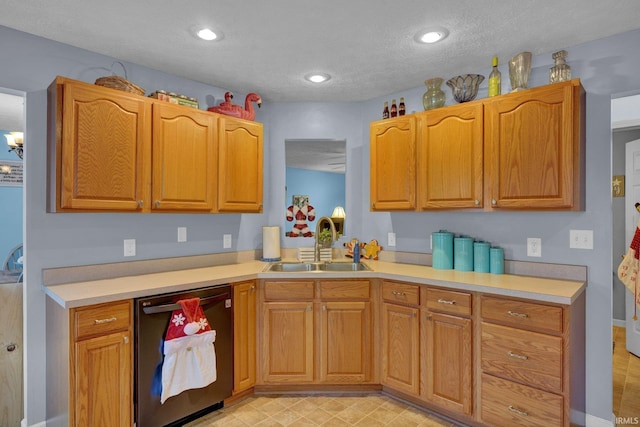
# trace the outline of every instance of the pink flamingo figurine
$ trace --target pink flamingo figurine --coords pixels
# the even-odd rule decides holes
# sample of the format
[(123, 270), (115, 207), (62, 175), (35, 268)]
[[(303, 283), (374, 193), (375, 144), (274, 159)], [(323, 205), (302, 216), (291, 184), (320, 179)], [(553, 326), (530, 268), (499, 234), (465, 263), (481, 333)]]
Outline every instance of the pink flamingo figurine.
[(261, 105), (261, 99), (259, 95), (255, 93), (249, 93), (246, 97), (245, 102), (245, 106), (243, 109), (240, 105), (232, 104), (230, 100), (233, 96), (231, 92), (227, 92), (225, 95), (225, 102), (221, 103), (220, 105), (208, 108), (208, 111), (215, 112), (243, 119), (254, 120), (255, 116), (255, 111), (252, 104), (254, 101), (257, 105), (259, 109)]

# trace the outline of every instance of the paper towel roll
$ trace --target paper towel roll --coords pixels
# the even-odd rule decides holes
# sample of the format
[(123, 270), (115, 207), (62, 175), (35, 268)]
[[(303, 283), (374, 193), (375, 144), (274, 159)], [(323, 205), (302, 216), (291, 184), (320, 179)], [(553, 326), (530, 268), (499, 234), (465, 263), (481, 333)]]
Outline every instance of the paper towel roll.
[(281, 260), (280, 247), (280, 230), (279, 226), (263, 226), (263, 253), (262, 260), (271, 262)]

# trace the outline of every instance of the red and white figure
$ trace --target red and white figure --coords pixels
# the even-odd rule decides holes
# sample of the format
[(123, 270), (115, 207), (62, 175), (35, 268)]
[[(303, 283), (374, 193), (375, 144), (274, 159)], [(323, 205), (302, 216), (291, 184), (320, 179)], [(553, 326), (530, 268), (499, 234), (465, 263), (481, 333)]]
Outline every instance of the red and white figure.
[(308, 225), (306, 220), (311, 221), (315, 220), (315, 208), (308, 203), (308, 197), (302, 196), (294, 196), (294, 203), (287, 208), (287, 213), (286, 217), (287, 221), (295, 221), (292, 229), (287, 236), (292, 237), (313, 237), (313, 234)]
[(640, 220), (637, 226), (631, 243), (627, 253), (618, 268), (618, 277), (627, 288), (633, 293), (635, 303), (633, 320), (637, 320), (637, 309), (640, 305), (640, 296), (638, 286), (639, 286), (638, 279), (640, 267)]
[(232, 103), (233, 94), (230, 92), (225, 92), (225, 101), (216, 106), (208, 108), (208, 111), (216, 112), (222, 114), (244, 119), (251, 120), (255, 120), (255, 111), (252, 104), (255, 102), (259, 109), (261, 105), (261, 97), (255, 93), (250, 93), (246, 96), (244, 109), (242, 106)]
[(162, 383), (161, 404), (169, 398), (189, 389), (205, 387), (217, 380), (216, 357), (214, 344), (216, 337), (216, 331), (211, 329), (202, 309), (199, 298), (191, 298), (178, 301), (182, 309), (174, 310), (167, 330), (163, 349), (164, 357), (162, 368)]

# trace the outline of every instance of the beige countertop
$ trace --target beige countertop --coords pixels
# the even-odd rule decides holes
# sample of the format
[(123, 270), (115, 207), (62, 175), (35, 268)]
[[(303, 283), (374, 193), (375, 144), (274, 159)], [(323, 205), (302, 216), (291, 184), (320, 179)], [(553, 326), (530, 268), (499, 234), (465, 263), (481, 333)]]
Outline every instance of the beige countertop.
[(264, 272), (268, 263), (260, 261), (247, 261), (232, 264), (120, 277), (44, 286), (45, 293), (64, 308), (70, 308), (100, 303), (148, 296), (164, 293), (194, 289), (208, 286), (254, 279), (335, 278), (376, 278), (398, 280), (424, 284), (429, 284), (449, 288), (531, 299), (569, 305), (586, 289), (586, 281), (563, 280), (506, 274), (498, 275), (486, 273), (464, 272), (453, 270), (438, 270), (429, 266), (383, 261), (364, 261), (373, 271), (347, 272)]

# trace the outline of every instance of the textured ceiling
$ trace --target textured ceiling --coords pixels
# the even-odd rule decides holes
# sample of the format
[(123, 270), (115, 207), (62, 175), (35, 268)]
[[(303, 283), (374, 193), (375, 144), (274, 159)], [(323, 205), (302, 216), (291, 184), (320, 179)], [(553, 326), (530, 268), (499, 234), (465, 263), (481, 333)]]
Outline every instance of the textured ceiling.
[[(369, 0), (327, 0), (316, 2), (300, 0), (186, 0), (0, 0), (0, 24), (12, 28), (240, 93), (257, 92), (267, 101), (356, 101), (369, 99), (420, 86), (426, 78), (440, 76), (445, 78), (464, 73), (488, 74), (492, 56), (497, 55), (502, 62), (519, 52), (527, 50), (536, 54), (549, 53), (581, 43), (640, 27), (640, 2), (636, 0), (533, 0), (512, 2), (501, 0), (413, 0), (391, 1)], [(412, 39), (417, 31), (433, 25), (442, 26), (450, 31), (448, 38), (436, 45), (419, 45)], [(207, 25), (223, 32), (223, 40), (208, 43), (195, 38), (191, 32), (197, 25)], [(302, 76), (316, 70), (334, 76), (328, 82), (318, 85), (306, 82)]]

